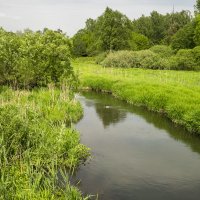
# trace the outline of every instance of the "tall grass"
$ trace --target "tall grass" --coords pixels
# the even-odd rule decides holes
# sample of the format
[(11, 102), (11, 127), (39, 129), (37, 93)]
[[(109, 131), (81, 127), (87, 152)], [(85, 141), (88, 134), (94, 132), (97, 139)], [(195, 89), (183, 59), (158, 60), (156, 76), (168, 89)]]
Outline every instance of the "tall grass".
[(1, 86), (0, 91), (0, 164), (0, 199), (48, 199), (83, 199), (80, 192), (74, 187), (70, 186), (68, 179), (64, 174), (63, 177), (65, 180), (60, 187), (58, 173), (76, 167), (82, 160), (86, 159), (89, 154), (88, 148), (81, 144), (78, 132), (73, 129), (72, 123), (78, 120), (82, 115), (82, 109), (79, 103), (74, 100), (70, 100), (64, 91), (53, 88), (49, 89), (41, 89), (33, 91), (15, 91)]
[(116, 97), (135, 105), (144, 106), (151, 110), (163, 113), (175, 123), (183, 126), (192, 133), (200, 134), (200, 72), (160, 70), (141, 69), (111, 68), (105, 68), (91, 62), (87, 62), (87, 59), (80, 58), (74, 61), (73, 64), (75, 68), (79, 71), (82, 87), (86, 87), (98, 91), (107, 91), (112, 93)]

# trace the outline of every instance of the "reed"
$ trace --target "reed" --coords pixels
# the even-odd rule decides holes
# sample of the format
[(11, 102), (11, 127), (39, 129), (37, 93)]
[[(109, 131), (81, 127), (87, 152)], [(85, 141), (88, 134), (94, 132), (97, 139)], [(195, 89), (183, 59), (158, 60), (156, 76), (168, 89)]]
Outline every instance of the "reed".
[(59, 176), (60, 172), (75, 168), (89, 155), (89, 149), (80, 143), (80, 138), (79, 134), (73, 127), (73, 123), (80, 119), (83, 113), (81, 106), (76, 100), (69, 98), (64, 91), (55, 88), (45, 89), (40, 89), (32, 91), (15, 91), (5, 87), (0, 87), (0, 94), (0, 168), (0, 199), (70, 199), (84, 199), (81, 193), (77, 188), (70, 185), (67, 175), (63, 172), (64, 183), (60, 184)]

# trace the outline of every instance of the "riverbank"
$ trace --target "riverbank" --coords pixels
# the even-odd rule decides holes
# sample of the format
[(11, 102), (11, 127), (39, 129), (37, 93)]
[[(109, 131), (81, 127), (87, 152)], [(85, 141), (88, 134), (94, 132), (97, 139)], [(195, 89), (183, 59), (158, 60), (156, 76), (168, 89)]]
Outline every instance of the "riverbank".
[(147, 107), (150, 110), (164, 114), (176, 124), (185, 127), (190, 132), (200, 135), (200, 72), (160, 70), (133, 69), (105, 68), (95, 63), (94, 59), (90, 58), (80, 58), (73, 61), (73, 66), (79, 73), (82, 88), (89, 88), (96, 91), (106, 91), (112, 93), (112, 95), (131, 104)]
[(15, 91), (5, 87), (0, 87), (0, 130), (1, 134), (0, 141), (1, 148), (0, 153), (0, 172), (1, 176), (0, 183), (0, 199), (61, 199), (70, 199), (83, 200), (82, 194), (76, 187), (72, 187), (69, 182), (66, 175), (66, 169), (72, 169), (77, 167), (81, 161), (87, 158), (90, 150), (80, 143), (80, 135), (72, 126), (72, 122), (76, 122), (83, 116), (83, 111), (81, 105), (75, 100), (71, 100), (65, 92), (54, 88), (48, 89), (40, 89), (32, 91), (21, 90)]

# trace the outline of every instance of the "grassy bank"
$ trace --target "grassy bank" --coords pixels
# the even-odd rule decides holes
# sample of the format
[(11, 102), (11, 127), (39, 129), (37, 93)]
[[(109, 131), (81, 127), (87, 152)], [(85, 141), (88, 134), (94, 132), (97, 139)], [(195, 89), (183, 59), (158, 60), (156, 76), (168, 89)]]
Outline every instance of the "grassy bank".
[(53, 88), (49, 89), (43, 89), (32, 91), (14, 91), (3, 86), (0, 90), (0, 147), (0, 199), (53, 199), (66, 199), (73, 200), (84, 199), (78, 189), (70, 185), (65, 174), (66, 169), (71, 169), (75, 167), (84, 159), (89, 155), (88, 150), (85, 146), (80, 143), (79, 133), (72, 128), (72, 123), (77, 121), (83, 114), (80, 104), (74, 100), (70, 100), (65, 92)]
[(110, 68), (105, 68), (96, 64), (92, 58), (80, 58), (73, 61), (74, 68), (79, 71), (82, 87), (87, 87), (97, 91), (109, 91), (116, 97), (134, 105), (144, 106), (151, 110), (165, 114), (169, 118), (176, 124), (184, 126), (189, 132), (193, 133), (200, 134), (200, 73), (198, 72), (159, 70), (136, 69)]

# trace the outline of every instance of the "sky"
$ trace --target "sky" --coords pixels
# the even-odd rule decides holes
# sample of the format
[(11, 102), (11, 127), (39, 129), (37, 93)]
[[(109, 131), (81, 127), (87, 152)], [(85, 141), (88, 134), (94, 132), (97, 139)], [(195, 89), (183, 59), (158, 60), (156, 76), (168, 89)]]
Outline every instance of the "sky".
[(84, 28), (85, 22), (89, 17), (95, 19), (102, 14), (106, 7), (108, 6), (115, 10), (118, 10), (126, 15), (131, 19), (134, 19), (139, 17), (143, 14), (148, 16), (153, 9), (163, 14), (168, 12), (172, 12), (174, 6), (175, 11), (187, 10), (194, 11), (194, 5), (196, 0), (0, 0), (0, 26), (9, 31), (13, 31), (22, 30), (28, 28), (35, 30), (41, 30), (46, 27), (54, 30), (61, 29), (65, 32), (70, 36), (76, 33), (79, 29)]

